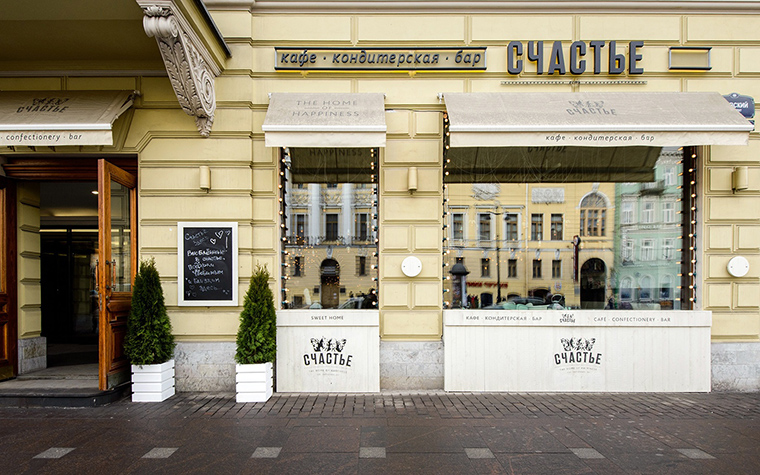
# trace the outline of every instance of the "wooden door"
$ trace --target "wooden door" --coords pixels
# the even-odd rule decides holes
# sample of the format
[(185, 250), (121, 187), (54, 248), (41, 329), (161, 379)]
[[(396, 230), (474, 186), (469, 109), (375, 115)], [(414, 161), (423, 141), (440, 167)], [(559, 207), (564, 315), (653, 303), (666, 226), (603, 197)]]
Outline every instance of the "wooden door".
[(17, 357), (16, 280), (16, 211), (15, 186), (12, 181), (0, 176), (0, 380), (12, 378), (17, 374)]
[(129, 380), (129, 363), (124, 353), (123, 344), (127, 329), (127, 319), (131, 305), (132, 285), (137, 266), (136, 205), (136, 177), (101, 158), (98, 162), (98, 199), (99, 229), (97, 277), (99, 310), (99, 386), (101, 390), (109, 389)]

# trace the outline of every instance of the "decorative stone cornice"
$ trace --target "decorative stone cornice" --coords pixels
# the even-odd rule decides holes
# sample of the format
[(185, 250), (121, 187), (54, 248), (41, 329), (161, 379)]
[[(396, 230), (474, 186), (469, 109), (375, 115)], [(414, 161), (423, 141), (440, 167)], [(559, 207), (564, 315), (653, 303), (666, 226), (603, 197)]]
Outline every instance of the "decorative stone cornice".
[(215, 90), (215, 79), (222, 71), (212, 59), (211, 55), (181, 11), (172, 0), (156, 0), (150, 1), (136, 0), (144, 12), (143, 27), (148, 37), (155, 37), (173, 88), (182, 109), (189, 115), (195, 117), (197, 128), (201, 135), (208, 136), (212, 127), (216, 107)]
[(760, 10), (760, 3), (754, 0), (561, 0), (203, 0), (207, 7), (216, 10), (248, 10), (252, 12), (273, 13), (281, 12), (368, 13), (534, 13), (637, 13), (729, 14), (750, 13), (757, 14)]

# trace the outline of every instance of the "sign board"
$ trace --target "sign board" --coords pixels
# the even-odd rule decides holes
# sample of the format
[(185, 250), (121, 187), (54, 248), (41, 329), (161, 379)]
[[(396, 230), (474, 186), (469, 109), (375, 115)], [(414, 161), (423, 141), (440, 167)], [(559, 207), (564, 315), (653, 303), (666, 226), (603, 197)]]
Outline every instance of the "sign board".
[(178, 306), (238, 306), (238, 257), (237, 222), (178, 222)]
[(754, 99), (750, 96), (745, 95), (741, 95), (737, 93), (732, 93), (724, 96), (729, 103), (746, 118), (749, 119), (753, 118), (755, 113), (755, 106)]
[(351, 71), (362, 70), (385, 71), (440, 71), (461, 70), (486, 71), (486, 47), (473, 47), (451, 48), (442, 47), (400, 48), (389, 47), (345, 48), (316, 48), (288, 47), (286, 48), (275, 48), (275, 70), (284, 71)]

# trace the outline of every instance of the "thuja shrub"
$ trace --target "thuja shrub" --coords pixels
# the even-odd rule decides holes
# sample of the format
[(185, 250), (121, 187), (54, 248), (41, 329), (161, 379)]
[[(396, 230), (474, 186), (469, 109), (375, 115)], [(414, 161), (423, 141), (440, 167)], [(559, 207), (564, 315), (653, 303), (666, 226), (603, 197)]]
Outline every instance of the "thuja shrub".
[(160, 364), (170, 360), (173, 356), (175, 345), (171, 323), (167, 313), (158, 271), (157, 272), (155, 261), (152, 257), (149, 261), (142, 261), (132, 289), (132, 302), (128, 320), (128, 327), (125, 342), (125, 353), (133, 365), (140, 366), (154, 364)]
[(258, 265), (255, 269), (250, 281), (249, 288), (244, 299), (244, 307), (240, 315), (240, 320), (236, 343), (237, 347), (235, 359), (238, 364), (251, 364), (273, 362), (276, 355), (276, 314), (273, 293), (269, 286), (270, 274), (266, 268)]

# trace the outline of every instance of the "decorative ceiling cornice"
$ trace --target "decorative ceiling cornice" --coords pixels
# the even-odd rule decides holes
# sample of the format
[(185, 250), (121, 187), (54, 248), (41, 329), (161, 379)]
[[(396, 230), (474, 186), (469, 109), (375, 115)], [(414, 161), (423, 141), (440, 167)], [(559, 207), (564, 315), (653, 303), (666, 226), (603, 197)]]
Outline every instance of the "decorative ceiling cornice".
[(155, 37), (171, 83), (180, 105), (187, 114), (195, 118), (197, 128), (201, 135), (208, 136), (213, 124), (216, 106), (215, 91), (215, 78), (221, 73), (221, 69), (213, 59), (212, 54), (206, 47), (183, 13), (175, 4), (174, 0), (136, 0), (144, 12), (143, 27), (148, 37)]
[(252, 12), (268, 13), (289, 12), (372, 13), (523, 13), (636, 13), (723, 14), (760, 13), (760, 2), (753, 0), (715, 0), (711, 1), (689, 0), (622, 0), (618, 1), (602, 0), (493, 0), (456, 1), (452, 0), (323, 0), (203, 0), (206, 6), (215, 10), (248, 10)]

